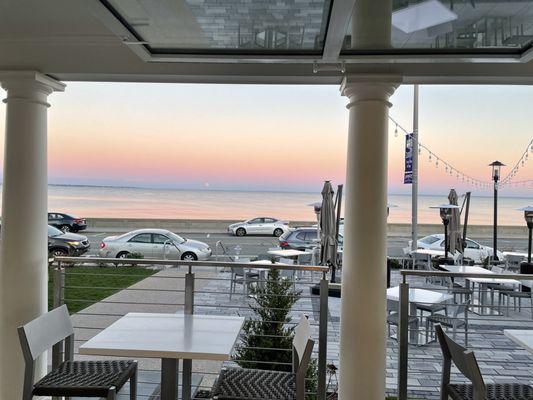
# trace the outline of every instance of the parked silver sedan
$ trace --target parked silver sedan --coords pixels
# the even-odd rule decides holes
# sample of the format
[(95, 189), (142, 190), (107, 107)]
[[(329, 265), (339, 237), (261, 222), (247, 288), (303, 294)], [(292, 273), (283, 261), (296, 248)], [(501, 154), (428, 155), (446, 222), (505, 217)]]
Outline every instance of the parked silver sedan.
[(104, 238), (100, 246), (99, 256), (109, 258), (127, 258), (129, 254), (135, 253), (139, 253), (143, 254), (144, 258), (161, 259), (188, 260), (208, 260), (213, 252), (207, 244), (199, 241), (184, 238), (170, 231), (162, 229), (142, 229), (135, 230), (119, 236), (111, 236)]
[(272, 235), (276, 237), (280, 236), (289, 229), (288, 223), (275, 218), (267, 217), (258, 217), (246, 221), (233, 224), (228, 227), (228, 233), (238, 236), (253, 235)]

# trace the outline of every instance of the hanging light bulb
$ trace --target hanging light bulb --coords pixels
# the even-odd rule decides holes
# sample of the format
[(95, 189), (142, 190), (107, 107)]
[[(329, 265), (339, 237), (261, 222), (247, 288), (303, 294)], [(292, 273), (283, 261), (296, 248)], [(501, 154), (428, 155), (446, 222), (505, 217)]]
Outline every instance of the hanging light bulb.
[(445, 172), (448, 173), (448, 165), (446, 164), (445, 168)]
[(439, 159), (437, 158), (436, 160), (435, 167), (438, 168), (439, 164)]
[(429, 156), (428, 162), (429, 160), (430, 164), (432, 160), (432, 154), (430, 151)]
[(398, 126), (396, 123), (394, 135), (396, 137), (398, 137)]
[(420, 145), (418, 148), (418, 153), (421, 154), (422, 149)]

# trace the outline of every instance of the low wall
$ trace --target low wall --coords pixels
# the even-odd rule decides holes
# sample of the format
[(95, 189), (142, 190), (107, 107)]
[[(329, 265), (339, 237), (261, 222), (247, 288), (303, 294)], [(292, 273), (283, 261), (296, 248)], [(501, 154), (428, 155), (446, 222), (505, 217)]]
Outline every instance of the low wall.
[[(168, 229), (176, 232), (189, 233), (221, 233), (226, 232), (228, 225), (239, 221), (233, 220), (187, 219), (147, 219), (125, 218), (87, 218), (88, 226), (91, 230), (96, 231), (100, 229), (106, 231), (124, 232), (135, 229), (158, 227), (156, 228)], [(522, 238), (527, 237), (527, 230), (525, 226), (500, 226), (498, 229), (498, 235), (502, 238)], [(394, 236), (409, 237), (411, 234), (411, 224), (391, 223), (388, 226), (388, 232), (389, 236)], [(492, 237), (492, 226), (473, 225), (468, 227), (468, 236), (479, 238)], [(418, 231), (419, 236), (423, 236), (435, 233), (439, 233), (443, 231), (443, 226), (440, 224), (419, 224)], [(291, 221), (290, 226), (308, 226), (317, 222), (311, 221)]]

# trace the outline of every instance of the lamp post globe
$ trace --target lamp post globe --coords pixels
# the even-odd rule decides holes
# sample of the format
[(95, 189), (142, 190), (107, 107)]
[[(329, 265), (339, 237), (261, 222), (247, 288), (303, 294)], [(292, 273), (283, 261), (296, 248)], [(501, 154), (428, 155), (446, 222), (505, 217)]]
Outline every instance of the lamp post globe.
[(497, 210), (498, 188), (498, 183), (501, 177), (501, 167), (506, 165), (497, 160), (488, 165), (492, 167), (492, 179), (494, 183), (494, 198), (493, 221), (493, 261), (498, 261), (497, 250)]

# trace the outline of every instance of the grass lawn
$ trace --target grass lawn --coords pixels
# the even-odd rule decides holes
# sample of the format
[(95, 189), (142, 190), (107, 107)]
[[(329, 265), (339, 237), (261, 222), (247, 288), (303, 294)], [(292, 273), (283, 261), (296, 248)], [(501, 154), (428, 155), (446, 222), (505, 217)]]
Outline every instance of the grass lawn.
[[(72, 267), (66, 269), (65, 282), (65, 301), (71, 314), (75, 313), (123, 289), (128, 287), (158, 271), (141, 267)], [(53, 274), (49, 273), (49, 295), (48, 297), (49, 309), (52, 309), (53, 301)]]

